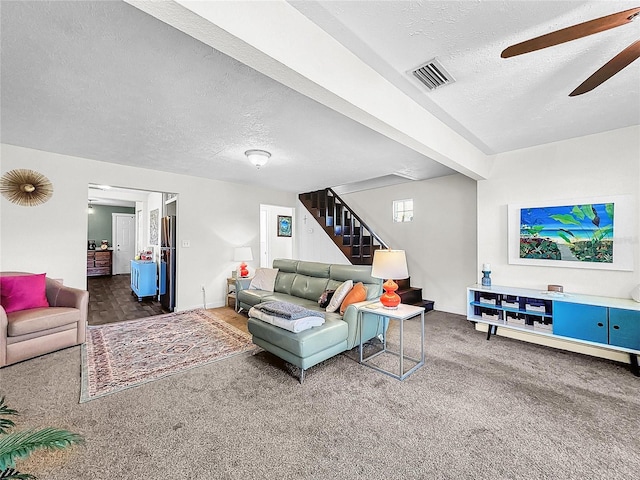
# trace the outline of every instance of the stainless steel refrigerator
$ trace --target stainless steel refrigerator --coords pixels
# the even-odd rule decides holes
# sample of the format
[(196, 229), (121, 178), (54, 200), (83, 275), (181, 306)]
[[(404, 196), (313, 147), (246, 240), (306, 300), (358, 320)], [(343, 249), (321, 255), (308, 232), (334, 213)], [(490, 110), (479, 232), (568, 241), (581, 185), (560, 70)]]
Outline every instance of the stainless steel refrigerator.
[(161, 218), (160, 278), (160, 300), (164, 309), (173, 312), (175, 307), (175, 289), (176, 267), (176, 216), (167, 216)]

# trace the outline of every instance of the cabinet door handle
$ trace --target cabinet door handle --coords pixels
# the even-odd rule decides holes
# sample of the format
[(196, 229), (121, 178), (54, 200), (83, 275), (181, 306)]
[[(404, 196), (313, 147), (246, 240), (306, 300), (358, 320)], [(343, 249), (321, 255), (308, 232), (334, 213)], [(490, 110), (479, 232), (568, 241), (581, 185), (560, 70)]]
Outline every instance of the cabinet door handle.
[(614, 325), (613, 328), (613, 329), (618, 330), (620, 327), (618, 325)]
[(599, 327), (603, 327), (605, 325), (601, 322), (597, 322), (599, 323), (597, 324)]

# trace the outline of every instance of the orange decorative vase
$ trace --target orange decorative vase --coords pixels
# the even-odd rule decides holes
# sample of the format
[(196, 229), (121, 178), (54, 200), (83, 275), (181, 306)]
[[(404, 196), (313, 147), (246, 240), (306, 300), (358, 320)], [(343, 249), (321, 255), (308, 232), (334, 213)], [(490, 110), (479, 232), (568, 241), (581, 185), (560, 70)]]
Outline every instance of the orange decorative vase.
[(388, 309), (397, 309), (399, 304), (401, 303), (401, 297), (394, 292), (398, 289), (398, 285), (391, 279), (389, 279), (383, 284), (383, 288), (385, 291), (380, 298), (380, 301), (383, 306)]
[(249, 273), (248, 269), (247, 268), (247, 264), (243, 262), (240, 266), (240, 276), (243, 277), (247, 277)]

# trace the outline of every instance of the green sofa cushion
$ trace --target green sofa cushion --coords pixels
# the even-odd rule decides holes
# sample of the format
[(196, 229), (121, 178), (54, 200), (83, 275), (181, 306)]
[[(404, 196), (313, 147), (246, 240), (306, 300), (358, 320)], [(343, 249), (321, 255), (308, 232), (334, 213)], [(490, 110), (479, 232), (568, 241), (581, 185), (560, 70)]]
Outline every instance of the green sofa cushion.
[(307, 357), (339, 344), (346, 344), (346, 340), (348, 332), (348, 327), (346, 323), (338, 318), (328, 316), (324, 324), (298, 333), (294, 333), (250, 317), (248, 321), (248, 329), (251, 334), (267, 342), (291, 353), (299, 357)]
[(331, 265), (326, 263), (299, 261), (297, 268), (297, 273), (313, 277), (329, 278), (330, 274), (330, 269)]
[(290, 295), (293, 282), (297, 275), (297, 274), (289, 272), (285, 272), (279, 271), (276, 277), (276, 281), (274, 287), (274, 291), (285, 294)]
[(243, 302), (253, 305), (260, 303), (267, 297), (271, 296), (274, 293), (264, 290), (245, 289), (238, 292), (238, 299)]
[(277, 268), (281, 272), (296, 273), (299, 260), (283, 259), (275, 259), (273, 262), (273, 268)]
[(328, 278), (317, 278), (298, 274), (294, 280), (291, 290), (291, 295), (294, 296), (311, 300), (317, 301), (322, 294), (327, 288)]

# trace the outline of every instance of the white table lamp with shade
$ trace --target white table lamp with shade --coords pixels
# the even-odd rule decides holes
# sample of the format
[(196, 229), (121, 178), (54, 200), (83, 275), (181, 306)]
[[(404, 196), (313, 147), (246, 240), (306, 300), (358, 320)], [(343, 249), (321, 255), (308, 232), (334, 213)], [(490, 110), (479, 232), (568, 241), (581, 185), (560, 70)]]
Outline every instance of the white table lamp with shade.
[(394, 292), (399, 288), (393, 279), (404, 279), (409, 277), (405, 252), (404, 250), (393, 250), (387, 249), (385, 250), (375, 250), (374, 255), (371, 276), (375, 278), (387, 279), (383, 285), (384, 292), (380, 299), (381, 304), (387, 309), (397, 309), (401, 301), (400, 297)]
[(234, 261), (241, 262), (239, 269), (240, 276), (243, 278), (247, 277), (249, 273), (246, 262), (249, 261), (253, 261), (252, 251), (250, 247), (236, 247), (234, 253)]

